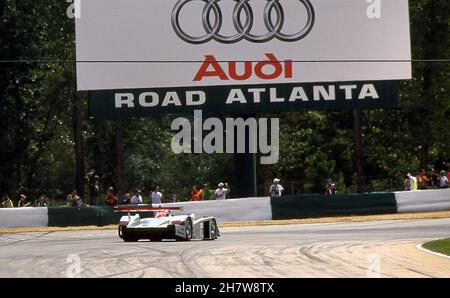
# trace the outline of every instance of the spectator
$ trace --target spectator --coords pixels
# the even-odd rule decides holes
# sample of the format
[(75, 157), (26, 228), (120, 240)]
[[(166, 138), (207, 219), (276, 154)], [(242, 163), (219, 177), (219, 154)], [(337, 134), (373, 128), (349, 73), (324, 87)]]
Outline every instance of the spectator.
[(430, 182), (426, 174), (424, 169), (421, 169), (417, 178), (418, 186), (418, 188), (423, 190), (428, 188), (429, 182)]
[(440, 173), (439, 178), (439, 187), (442, 188), (448, 188), (449, 186), (449, 179), (448, 179), (445, 171), (443, 169)]
[(438, 178), (434, 168), (431, 168), (427, 176), (429, 181), (429, 184), (430, 188), (437, 188), (438, 184)]
[(405, 190), (409, 191), (413, 191), (417, 190), (417, 178), (411, 175), (412, 174), (408, 172), (406, 175), (405, 180)]
[(230, 191), (230, 189), (227, 183), (225, 183), (225, 184), (221, 182), (218, 186), (218, 189), (215, 190), (214, 196), (216, 200), (225, 200), (226, 198), (227, 193), (231, 192)]
[(132, 205), (136, 205), (143, 204), (143, 200), (141, 195), (141, 191), (140, 190), (136, 190), (135, 194), (134, 195), (131, 199), (131, 203)]
[(116, 195), (114, 193), (114, 188), (112, 187), (110, 187), (106, 196), (105, 197), (105, 203), (110, 206), (113, 206), (117, 205), (118, 199)]
[(77, 194), (77, 190), (73, 190), (71, 194), (68, 195), (67, 199), (69, 202), (69, 206), (74, 207), (80, 207), (84, 204), (83, 203), (81, 199)]
[(162, 196), (163, 196), (160, 190), (159, 186), (156, 186), (154, 190), (151, 194), (152, 204), (161, 204), (162, 202)]
[(125, 204), (127, 205), (131, 204), (131, 195), (129, 193), (125, 193), (122, 201), (124, 205)]
[(198, 200), (197, 195), (196, 197), (198, 191), (197, 186), (198, 185), (194, 185), (191, 192), (188, 196), (188, 200), (191, 201), (196, 201)]
[(6, 193), (2, 198), (1, 204), (1, 208), (14, 208), (14, 205), (12, 201), (8, 195)]
[(270, 186), (269, 191), (270, 195), (272, 198), (277, 197), (281, 197), (282, 193), (282, 192), (284, 189), (282, 185), (280, 183), (280, 179), (276, 178), (273, 180), (273, 184)]
[(88, 174), (88, 179), (89, 193), (91, 202), (91, 205), (98, 205), (98, 201), (99, 187), (99, 177), (95, 170), (90, 170)]
[(33, 205), (31, 203), (24, 194), (21, 194), (20, 197), (18, 204), (18, 207), (29, 207)]
[(203, 200), (204, 196), (204, 190), (203, 190), (205, 186), (206, 185), (198, 184), (196, 188), (197, 190), (196, 195), (195, 193), (194, 200), (196, 201)]
[(48, 207), (47, 202), (46, 203), (45, 199), (43, 195), (40, 195), (38, 198), (36, 203), (36, 207)]
[(172, 202), (174, 203), (179, 202), (179, 198), (177, 194), (173, 194), (172, 198)]
[(333, 195), (337, 193), (337, 187), (335, 183), (333, 182), (331, 178), (330, 178), (326, 180), (325, 190), (324, 194), (327, 195)]
[(449, 167), (446, 175), (448, 180), (450, 181), (450, 167)]

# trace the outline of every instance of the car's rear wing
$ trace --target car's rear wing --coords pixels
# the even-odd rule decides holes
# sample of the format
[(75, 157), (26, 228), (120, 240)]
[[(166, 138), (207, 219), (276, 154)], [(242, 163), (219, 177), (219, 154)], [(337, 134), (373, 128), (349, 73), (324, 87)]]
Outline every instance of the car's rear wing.
[(165, 206), (161, 205), (157, 207), (153, 207), (153, 205), (120, 205), (122, 206), (118, 206), (114, 207), (114, 212), (117, 213), (146, 212), (159, 211), (170, 210), (178, 210), (182, 211), (184, 207), (173, 207)]
[(144, 212), (165, 211), (179, 210), (181, 211), (184, 209), (181, 207), (166, 207), (162, 205), (161, 205), (157, 207), (153, 207), (153, 205), (147, 205), (141, 204), (143, 205), (127, 205), (115, 206), (114, 208), (114, 212), (117, 213), (128, 213), (128, 219), (130, 222), (131, 218), (131, 213)]

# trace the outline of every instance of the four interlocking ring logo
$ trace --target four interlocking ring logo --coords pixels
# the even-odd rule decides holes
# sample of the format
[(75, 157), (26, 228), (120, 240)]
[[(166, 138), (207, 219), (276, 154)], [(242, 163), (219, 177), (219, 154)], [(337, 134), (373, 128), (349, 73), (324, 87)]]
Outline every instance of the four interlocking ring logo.
[[(237, 33), (233, 35), (229, 36), (222, 35), (220, 32), (223, 20), (222, 12), (218, 3), (222, 0), (179, 0), (172, 11), (172, 26), (176, 34), (184, 41), (193, 44), (202, 44), (214, 40), (221, 43), (230, 44), (245, 40), (256, 43), (264, 43), (276, 38), (281, 41), (292, 42), (298, 41), (306, 37), (313, 28), (315, 20), (315, 12), (310, 0), (297, 0), (305, 7), (307, 14), (307, 21), (305, 26), (298, 32), (294, 34), (286, 34), (282, 32), (285, 17), (283, 8), (279, 0), (267, 0), (264, 10), (264, 24), (268, 32), (261, 35), (256, 35), (251, 32), (253, 26), (254, 16), (252, 8), (248, 0), (237, 0), (233, 11), (233, 24)], [(183, 30), (180, 21), (180, 13), (184, 6), (193, 1), (201, 1), (205, 3), (202, 14), (202, 19), (203, 27), (206, 33), (202, 36), (191, 36)], [(273, 14), (276, 14), (276, 21), (273, 20)], [(245, 17), (242, 23), (242, 13)], [(211, 13), (214, 17), (212, 24)]]

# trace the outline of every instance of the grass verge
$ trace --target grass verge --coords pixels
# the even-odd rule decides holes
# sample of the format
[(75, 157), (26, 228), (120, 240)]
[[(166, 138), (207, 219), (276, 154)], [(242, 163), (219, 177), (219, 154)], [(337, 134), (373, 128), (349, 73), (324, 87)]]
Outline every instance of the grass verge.
[(443, 239), (429, 242), (422, 245), (422, 247), (432, 251), (450, 256), (450, 238), (446, 238), (448, 239)]

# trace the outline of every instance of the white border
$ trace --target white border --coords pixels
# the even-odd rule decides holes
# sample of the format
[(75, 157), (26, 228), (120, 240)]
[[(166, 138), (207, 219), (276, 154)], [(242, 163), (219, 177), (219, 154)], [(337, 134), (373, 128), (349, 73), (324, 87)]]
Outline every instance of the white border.
[[(425, 243), (419, 243), (421, 244), (417, 244), (416, 247), (418, 249), (434, 255), (435, 255), (449, 259), (450, 259), (450, 256), (448, 256), (444, 254), (438, 253), (427, 249), (422, 246)], [(438, 238), (437, 240), (439, 240)], [(434, 241), (433, 239), (432, 241)]]

